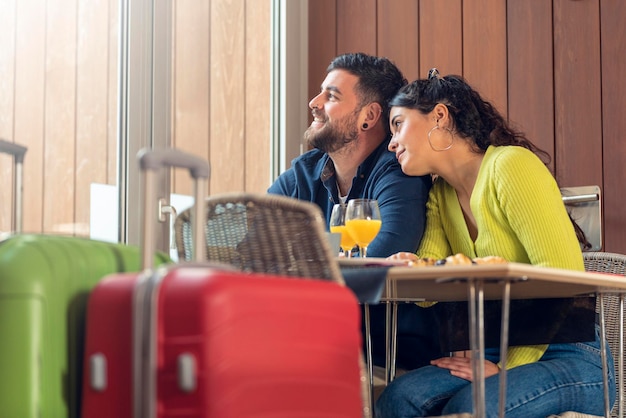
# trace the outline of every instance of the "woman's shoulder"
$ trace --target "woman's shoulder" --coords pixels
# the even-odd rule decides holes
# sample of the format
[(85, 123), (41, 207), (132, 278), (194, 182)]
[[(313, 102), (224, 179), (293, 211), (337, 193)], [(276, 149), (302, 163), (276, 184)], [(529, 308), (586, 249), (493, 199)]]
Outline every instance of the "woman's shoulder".
[(543, 176), (543, 171), (547, 169), (544, 163), (535, 153), (528, 149), (520, 146), (506, 145), (508, 146), (490, 146), (486, 152), (484, 162), (495, 171), (502, 172), (512, 172), (519, 173), (519, 170), (523, 168), (525, 171), (530, 169), (535, 170), (540, 170)]
[(506, 159), (504, 160), (513, 159), (521, 159), (540, 160), (538, 156), (530, 150), (526, 148), (520, 146), (510, 145), (505, 145), (503, 146), (489, 146), (486, 152), (486, 158), (493, 159)]

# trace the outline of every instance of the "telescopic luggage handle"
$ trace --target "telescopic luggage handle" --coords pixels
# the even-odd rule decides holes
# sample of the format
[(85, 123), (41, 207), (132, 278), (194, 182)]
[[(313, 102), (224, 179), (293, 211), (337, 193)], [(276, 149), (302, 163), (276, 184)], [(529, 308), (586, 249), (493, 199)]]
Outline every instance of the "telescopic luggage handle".
[(24, 157), (25, 152), (26, 154), (27, 149), (26, 147), (4, 140), (0, 139), (0, 152), (9, 154), (13, 155), (16, 163), (23, 163)]
[(165, 167), (186, 168), (194, 180), (194, 192), (195, 200), (192, 215), (192, 237), (194, 245), (193, 252), (194, 260), (201, 261), (205, 260), (204, 213), (206, 194), (206, 182), (209, 176), (209, 165), (207, 161), (193, 155), (174, 149), (152, 150), (142, 148), (137, 155), (139, 162), (143, 186), (143, 213), (144, 217), (141, 247), (144, 274), (138, 283), (133, 300), (134, 311), (133, 326), (133, 391), (134, 395), (133, 412), (135, 418), (151, 418), (156, 417), (157, 394), (156, 387), (156, 375), (157, 295), (162, 275), (156, 271), (154, 266), (156, 211), (156, 184), (158, 171)]
[(203, 159), (176, 149), (151, 150), (147, 149), (141, 149), (138, 154), (140, 169), (144, 173), (143, 178), (144, 229), (141, 246), (143, 254), (143, 269), (149, 269), (153, 268), (156, 214), (153, 208), (153, 203), (156, 199), (156, 182), (158, 170), (165, 167), (187, 168), (194, 181), (194, 190), (195, 202), (192, 214), (193, 236), (194, 248), (192, 249), (193, 259), (197, 261), (204, 261), (205, 257), (204, 216), (203, 210), (206, 197), (206, 183), (209, 177), (209, 163)]
[(24, 158), (27, 148), (21, 145), (0, 139), (0, 152), (12, 155), (14, 159), (15, 174), (13, 186), (13, 206), (12, 231), (19, 233), (22, 231), (23, 198), (23, 164)]

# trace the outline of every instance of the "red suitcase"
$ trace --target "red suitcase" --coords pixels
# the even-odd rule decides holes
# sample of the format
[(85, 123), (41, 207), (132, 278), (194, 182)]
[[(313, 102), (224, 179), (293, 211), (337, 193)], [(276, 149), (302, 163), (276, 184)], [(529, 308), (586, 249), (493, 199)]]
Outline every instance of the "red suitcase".
[[(85, 365), (92, 372), (85, 375), (83, 417), (208, 417), (231, 418), (260, 417), (362, 417), (363, 410), (359, 362), (361, 339), (358, 303), (352, 292), (344, 286), (330, 282), (243, 273), (226, 268), (197, 265), (182, 265), (146, 274), (140, 277), (116, 276), (103, 280), (92, 293), (89, 303)], [(204, 247), (204, 237), (198, 233), (196, 249)], [(150, 251), (144, 251), (144, 257), (150, 257)]]

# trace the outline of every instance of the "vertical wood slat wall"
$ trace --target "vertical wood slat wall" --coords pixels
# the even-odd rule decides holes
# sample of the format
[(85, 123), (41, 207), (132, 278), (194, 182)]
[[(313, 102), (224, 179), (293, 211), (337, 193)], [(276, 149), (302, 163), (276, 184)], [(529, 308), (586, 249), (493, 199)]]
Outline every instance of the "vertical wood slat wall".
[[(89, 2), (74, 0), (3, 0), (0, 6), (0, 22), (3, 32), (0, 43), (0, 137), (28, 147), (24, 164), (24, 202), (23, 227), (25, 231), (89, 235), (89, 186), (92, 182), (116, 184), (116, 123), (117, 95), (116, 88), (118, 55), (117, 40), (118, 17), (117, 2), (113, 0), (94, 0)], [(2, 154), (0, 161), (0, 175), (3, 183), (0, 189), (0, 231), (10, 231), (13, 174), (11, 158)]]
[[(81, 235), (89, 235), (91, 183), (116, 184), (119, 29), (118, 0), (3, 0), (0, 4), (0, 22), (3, 32), (0, 42), (0, 138), (28, 146), (24, 166), (24, 231)], [(192, 152), (209, 160), (212, 168), (209, 193), (229, 191), (265, 191), (270, 183), (270, 106), (271, 0), (195, 0), (173, 2), (172, 146)], [(0, 154), (0, 232), (10, 232), (13, 171), (11, 158)], [(188, 175), (174, 171), (174, 193), (192, 194)]]
[(436, 67), (444, 74), (461, 74), (534, 142), (552, 155), (552, 167), (561, 187), (600, 185), (603, 194), (604, 250), (626, 253), (626, 137), (626, 25), (626, 2), (618, 0), (393, 0), (317, 0), (309, 3), (309, 93), (311, 97), (318, 92), (327, 65), (334, 56), (346, 52), (365, 52), (389, 57), (399, 66), (409, 81), (426, 75), (429, 68)]
[[(211, 168), (209, 194), (237, 191), (265, 192), (270, 182), (270, 124), (271, 0), (204, 0), (200, 1), (177, 1), (175, 5), (173, 103), (174, 118), (173, 147), (194, 153), (209, 160)], [(174, 193), (192, 194), (188, 174), (180, 175), (174, 174)]]
[[(626, 146), (622, 132), (626, 132), (625, 29), (626, 3), (620, 0), (471, 0), (315, 0), (309, 2), (309, 96), (315, 96), (329, 61), (338, 53), (359, 50), (392, 58), (410, 80), (424, 75), (434, 65), (444, 73), (462, 74), (554, 158), (552, 165), (562, 186), (598, 184), (603, 188), (606, 251), (626, 252), (626, 227), (624, 183), (626, 179)], [(117, 40), (117, 0), (3, 0), (0, 13), (3, 35), (0, 39), (0, 137), (26, 145), (24, 230), (86, 234), (89, 217), (89, 183), (116, 184)], [(263, 192), (269, 183), (270, 13), (270, 0), (202, 0), (174, 2), (172, 145), (207, 158), (213, 167), (209, 193), (246, 190)], [(12, 170), (9, 157), (0, 154), (0, 231), (9, 231)], [(174, 192), (190, 194), (189, 181), (174, 174)]]

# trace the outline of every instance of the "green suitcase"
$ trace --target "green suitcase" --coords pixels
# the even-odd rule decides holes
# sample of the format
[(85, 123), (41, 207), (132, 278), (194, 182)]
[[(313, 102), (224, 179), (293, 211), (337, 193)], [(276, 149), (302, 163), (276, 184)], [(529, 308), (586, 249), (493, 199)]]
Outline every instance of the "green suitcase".
[[(103, 276), (117, 272), (140, 271), (141, 257), (138, 247), (101, 242), (83, 238), (29, 234), (17, 234), (0, 242), (0, 418), (73, 418), (79, 416), (81, 394), (85, 312), (86, 303), (90, 290)], [(157, 263), (168, 262), (167, 256), (159, 253)]]

